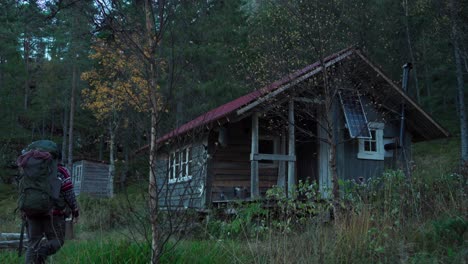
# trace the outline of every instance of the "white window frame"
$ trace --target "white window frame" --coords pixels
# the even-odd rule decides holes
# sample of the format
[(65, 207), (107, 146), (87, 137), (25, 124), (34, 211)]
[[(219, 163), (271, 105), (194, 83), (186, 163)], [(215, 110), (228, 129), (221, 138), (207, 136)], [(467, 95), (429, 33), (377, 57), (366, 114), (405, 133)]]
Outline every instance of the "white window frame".
[(191, 151), (192, 149), (191, 146), (184, 147), (171, 152), (169, 156), (168, 163), (168, 183), (175, 183), (188, 181), (192, 179), (191, 171), (192, 172), (191, 168), (193, 160), (192, 158)]
[[(359, 146), (358, 159), (379, 160), (384, 160), (385, 156), (384, 142), (383, 137), (384, 127), (384, 123), (374, 122), (368, 122), (368, 126), (372, 136), (375, 130), (375, 138), (373, 137), (370, 139), (359, 139)], [(374, 151), (365, 149), (365, 143), (370, 141), (370, 145), (375, 142), (376, 146), (376, 150)]]
[(76, 165), (74, 169), (72, 182), (73, 182), (74, 185), (78, 185), (81, 184), (82, 178), (82, 174), (83, 166), (81, 163), (80, 165)]

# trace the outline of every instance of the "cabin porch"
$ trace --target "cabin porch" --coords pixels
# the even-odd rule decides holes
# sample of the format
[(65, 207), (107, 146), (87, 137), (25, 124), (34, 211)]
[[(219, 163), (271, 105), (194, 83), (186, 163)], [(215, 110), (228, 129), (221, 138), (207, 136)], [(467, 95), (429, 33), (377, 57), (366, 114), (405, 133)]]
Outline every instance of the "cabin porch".
[[(294, 109), (290, 109), (290, 104), (286, 103), (283, 107), (283, 111), (275, 110), (275, 112), (286, 115), (286, 119), (264, 113), (254, 113), (249, 117), (244, 118), (236, 122), (229, 123), (212, 134), (209, 141), (213, 143), (210, 165), (208, 172), (208, 177), (211, 183), (211, 191), (208, 200), (215, 204), (241, 200), (245, 201), (254, 200), (265, 196), (268, 189), (277, 186), (284, 189), (285, 193), (292, 190), (300, 181), (319, 182), (319, 144), (317, 138), (317, 122), (310, 119), (305, 119), (298, 116), (294, 117)], [(301, 123), (294, 126), (294, 119)]]

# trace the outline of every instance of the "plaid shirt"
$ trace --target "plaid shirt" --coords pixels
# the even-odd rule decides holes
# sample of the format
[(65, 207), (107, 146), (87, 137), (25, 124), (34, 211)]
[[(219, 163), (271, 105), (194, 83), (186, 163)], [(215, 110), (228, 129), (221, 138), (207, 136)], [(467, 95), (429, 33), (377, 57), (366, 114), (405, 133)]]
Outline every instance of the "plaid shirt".
[[(60, 165), (58, 167), (58, 173), (57, 175), (59, 179), (61, 179), (62, 183), (61, 188), (61, 193), (65, 201), (66, 205), (68, 205), (72, 211), (79, 210), (78, 205), (74, 192), (72, 180), (68, 171), (65, 167), (64, 167)], [(54, 215), (63, 215), (65, 214), (64, 210), (54, 209), (53, 212)]]

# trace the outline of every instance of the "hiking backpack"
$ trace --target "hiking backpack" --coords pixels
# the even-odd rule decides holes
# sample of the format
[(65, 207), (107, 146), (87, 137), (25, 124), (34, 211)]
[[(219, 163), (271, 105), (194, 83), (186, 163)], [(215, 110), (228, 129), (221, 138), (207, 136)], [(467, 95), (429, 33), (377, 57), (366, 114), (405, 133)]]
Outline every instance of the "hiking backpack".
[(32, 143), (24, 150), (17, 160), (17, 164), (20, 168), (19, 191), (18, 207), (27, 217), (31, 216), (46, 215), (50, 213), (56, 202), (59, 198), (61, 184), (61, 180), (57, 178), (57, 166), (58, 148), (56, 144), (49, 140), (40, 140)]

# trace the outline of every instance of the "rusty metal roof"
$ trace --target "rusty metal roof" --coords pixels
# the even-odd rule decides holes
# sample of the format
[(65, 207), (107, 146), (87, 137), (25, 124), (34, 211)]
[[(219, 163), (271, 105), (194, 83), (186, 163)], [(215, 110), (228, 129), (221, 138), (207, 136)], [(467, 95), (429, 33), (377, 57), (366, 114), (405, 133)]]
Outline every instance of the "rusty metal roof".
[(361, 60), (360, 67), (367, 67), (373, 71), (374, 78), (377, 78), (381, 85), (391, 97), (395, 105), (400, 105), (403, 100), (409, 107), (408, 112), (409, 125), (408, 127), (414, 134), (416, 141), (447, 137), (451, 135), (431, 117), (416, 103), (408, 96), (390, 79), (376, 66), (369, 61), (358, 49), (351, 47), (333, 54), (304, 68), (290, 74), (281, 79), (266, 86), (213, 109), (203, 114), (189, 122), (166, 134), (158, 139), (158, 144), (163, 143), (173, 138), (218, 121), (231, 115), (236, 113), (239, 109), (244, 108), (248, 105), (254, 106), (253, 102), (260, 100), (267, 95), (276, 95), (294, 85), (318, 73), (322, 70), (322, 65), (328, 67), (353, 55)]
[[(189, 122), (166, 134), (158, 139), (158, 143), (162, 143), (174, 137), (185, 133), (201, 126), (214, 122), (235, 112), (235, 111), (248, 104), (294, 80), (318, 68), (320, 68), (321, 62), (317, 60), (317, 62), (290, 74), (277, 81), (274, 82), (262, 88), (240, 97), (234, 100), (222, 105), (203, 114)], [(347, 48), (329, 56), (323, 59), (323, 63), (336, 62), (350, 55), (355, 48)]]

